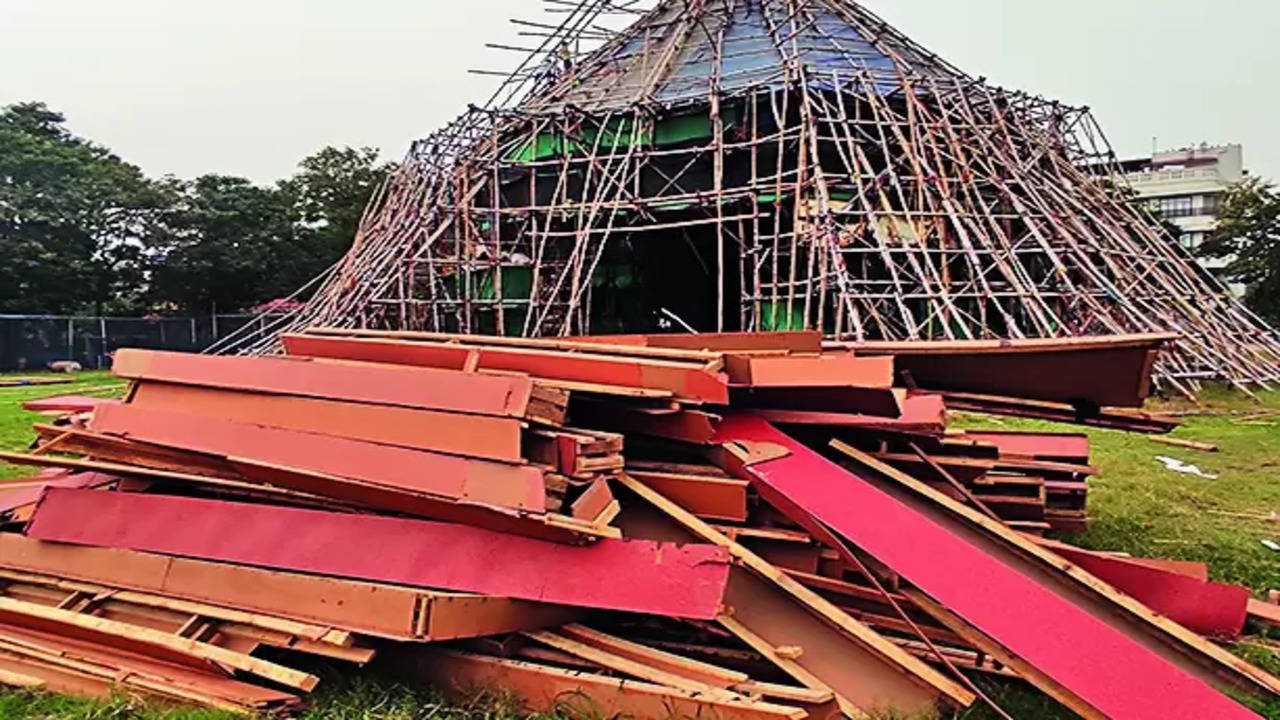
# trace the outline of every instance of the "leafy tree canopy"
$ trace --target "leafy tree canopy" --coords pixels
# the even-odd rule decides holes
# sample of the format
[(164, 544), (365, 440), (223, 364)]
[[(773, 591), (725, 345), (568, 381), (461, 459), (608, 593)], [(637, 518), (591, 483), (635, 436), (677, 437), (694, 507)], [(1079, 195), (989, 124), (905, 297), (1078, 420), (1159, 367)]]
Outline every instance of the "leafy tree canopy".
[(1253, 310), (1273, 324), (1280, 322), (1280, 194), (1273, 185), (1258, 178), (1250, 178), (1228, 190), (1221, 206), (1218, 226), (1200, 247), (1199, 254), (1205, 257), (1230, 259), (1224, 274), (1229, 281), (1243, 284), (1247, 287), (1245, 300)]
[(0, 263), (0, 311), (49, 313), (109, 310), (141, 280), (141, 250), (147, 245), (153, 219), (161, 207), (161, 198), (141, 171), (99, 146), (76, 137), (65, 128), (63, 116), (38, 103), (25, 103), (0, 109), (0, 241), (6, 262)]
[(0, 264), (0, 313), (112, 313), (237, 311), (290, 293), (339, 258), (350, 245), (367, 201), (392, 166), (379, 163), (377, 149), (327, 147), (300, 162), (297, 174), (272, 186), (258, 186), (243, 178), (207, 174), (190, 181), (170, 177), (152, 179), (105, 148), (72, 134), (61, 114), (40, 103), (23, 103), (0, 108), (0, 248), (6, 260)]

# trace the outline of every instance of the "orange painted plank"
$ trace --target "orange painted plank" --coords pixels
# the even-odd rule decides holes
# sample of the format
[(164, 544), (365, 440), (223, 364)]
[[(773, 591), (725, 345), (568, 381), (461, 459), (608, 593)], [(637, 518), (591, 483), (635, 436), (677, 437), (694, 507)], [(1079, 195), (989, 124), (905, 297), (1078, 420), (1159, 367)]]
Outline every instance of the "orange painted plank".
[(848, 386), (878, 388), (890, 388), (893, 384), (894, 360), (892, 356), (872, 357), (856, 357), (851, 353), (831, 353), (817, 356), (766, 356), (762, 357), (730, 355), (726, 357), (726, 369), (733, 383), (755, 387), (791, 387)]
[(1247, 603), (1247, 613), (1256, 620), (1266, 623), (1275, 627), (1280, 627), (1280, 606), (1254, 599), (1249, 599)]
[(516, 418), (443, 412), (430, 410), (218, 389), (158, 382), (140, 383), (130, 402), (133, 406), (152, 410), (187, 413), (237, 422), (344, 437), (371, 442), (516, 463), (522, 462), (521, 447), (522, 421)]
[(492, 657), (450, 650), (432, 648), (398, 656), (396, 665), (419, 679), (433, 683), (442, 692), (470, 697), (477, 687), (495, 687), (511, 693), (526, 711), (560, 713), (575, 716), (643, 718), (714, 718), (718, 720), (800, 720), (808, 715), (803, 709), (756, 701), (724, 699), (701, 693), (639, 681), (546, 666), (524, 661)]
[(684, 334), (650, 334), (571, 336), (563, 340), (585, 343), (598, 343), (614, 345), (633, 345), (662, 348), (732, 352), (767, 351), (785, 351), (817, 354), (823, 351), (822, 334), (817, 331), (778, 331), (774, 332), (739, 332)]
[(209, 356), (181, 353), (123, 349), (113, 357), (113, 374), (128, 378), (291, 395), (489, 415), (523, 417), (532, 392), (532, 382), (529, 378), (465, 373), (435, 369), (361, 363), (333, 363), (306, 358)]
[(742, 522), (747, 519), (747, 490), (749, 483), (743, 480), (641, 470), (629, 470), (628, 474), (660, 494), (676, 503), (692, 514), (705, 518)]
[(1073, 462), (1088, 463), (1090, 444), (1088, 436), (1082, 433), (1060, 433), (1025, 431), (987, 430), (971, 430), (964, 433), (963, 438), (996, 445), (1001, 455), (1021, 455), (1040, 459)]
[(232, 458), (242, 458), (265, 464), (364, 481), (384, 487), (535, 512), (545, 512), (545, 484), (542, 471), (532, 466), (515, 465), (376, 444), (356, 440), (260, 426), (195, 415), (122, 405), (98, 407), (89, 425), (92, 430), (159, 445)]
[(899, 388), (877, 388), (844, 386), (742, 387), (733, 387), (733, 405), (740, 408), (796, 410), (803, 411), (849, 413), (886, 417), (900, 417), (902, 413), (902, 403), (906, 396), (906, 391)]
[[(115, 680), (125, 688), (187, 701), (193, 693), (207, 700), (214, 699), (230, 702), (245, 708), (282, 709), (297, 706), (299, 702), (296, 696), (167, 660), (149, 649), (145, 652), (132, 652), (113, 639), (74, 638), (61, 631), (4, 624), (0, 628), (0, 635), (38, 653), (56, 654), (71, 659), (89, 662), (103, 669), (115, 671)], [(73, 693), (82, 692), (89, 687), (77, 682), (66, 683), (66, 677), (56, 677), (63, 672), (41, 662), (38, 666), (52, 671), (56, 678), (47, 689)], [(68, 678), (83, 674), (73, 671), (65, 671)], [(116, 688), (112, 687), (101, 695), (107, 698)]]
[(629, 407), (609, 402), (595, 402), (584, 399), (575, 402), (570, 413), (574, 422), (585, 426), (629, 434), (647, 435), (698, 444), (708, 444), (714, 436), (714, 426), (718, 416), (701, 411), (685, 409), (677, 410)]
[(815, 425), (872, 430), (876, 429), (906, 432), (917, 432), (938, 435), (944, 433), (946, 422), (945, 407), (942, 397), (938, 395), (908, 395), (902, 402), (900, 415), (896, 417), (883, 417), (852, 413), (819, 412), (783, 409), (758, 409), (756, 413), (772, 423), (792, 425)]
[(473, 345), (444, 342), (412, 341), (297, 335), (283, 335), (282, 340), (287, 352), (293, 355), (459, 370), (468, 369), (527, 373), (533, 377), (554, 380), (665, 390), (687, 400), (716, 403), (728, 403), (728, 384), (725, 376), (693, 363), (564, 351), (537, 350), (528, 348), (500, 346), (481, 346), (483, 338), (477, 337)]
[(400, 586), (272, 570), (231, 563), (222, 563), (121, 549), (46, 542), (13, 533), (0, 533), (0, 567), (205, 603), (402, 640), (423, 639), (436, 640), (535, 628), (574, 618), (578, 614), (558, 606), (500, 597), (424, 591)]
[(33, 412), (56, 414), (61, 413), (72, 413), (89, 412), (97, 406), (103, 404), (115, 404), (121, 402), (117, 399), (96, 397), (80, 395), (61, 395), (52, 397), (27, 400), (22, 403), (23, 409)]

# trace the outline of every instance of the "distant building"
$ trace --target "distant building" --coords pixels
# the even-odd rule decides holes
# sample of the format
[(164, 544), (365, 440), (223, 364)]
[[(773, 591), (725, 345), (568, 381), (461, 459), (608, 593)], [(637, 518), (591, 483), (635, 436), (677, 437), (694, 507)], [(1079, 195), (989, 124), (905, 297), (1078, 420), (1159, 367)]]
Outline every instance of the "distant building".
[[(1120, 163), (1126, 179), (1139, 198), (1154, 214), (1169, 221), (1181, 230), (1179, 241), (1188, 250), (1195, 251), (1217, 225), (1220, 205), (1226, 189), (1248, 177), (1243, 165), (1242, 145), (1236, 144), (1213, 146), (1202, 144), (1197, 147), (1161, 152), (1151, 157), (1130, 160)], [(1201, 260), (1201, 265), (1212, 271), (1220, 270), (1228, 263), (1226, 259)]]

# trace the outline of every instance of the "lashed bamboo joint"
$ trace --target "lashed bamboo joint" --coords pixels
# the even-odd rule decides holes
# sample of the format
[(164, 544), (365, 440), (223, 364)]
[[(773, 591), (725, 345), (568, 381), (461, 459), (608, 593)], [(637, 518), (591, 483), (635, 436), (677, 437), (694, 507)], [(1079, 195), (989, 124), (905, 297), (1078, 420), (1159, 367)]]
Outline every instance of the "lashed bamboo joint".
[(286, 318), (257, 324), (219, 349), (261, 353), (275, 349), (279, 333), (315, 325), (537, 336), (654, 330), (659, 318), (700, 331), (815, 329), (842, 340), (1040, 338), (1175, 331), (1181, 339), (1158, 360), (1157, 381), (1190, 394), (1202, 379), (1223, 379), (1243, 388), (1277, 379), (1280, 339), (1127, 200), (1109, 146), (1088, 110), (994, 87), (951, 66), (849, 0), (665, 0), (604, 42), (595, 19), (612, 6), (603, 0), (585, 0), (505, 82), (495, 98), (418, 143), (371, 204), (351, 252), (324, 276), (306, 308)]

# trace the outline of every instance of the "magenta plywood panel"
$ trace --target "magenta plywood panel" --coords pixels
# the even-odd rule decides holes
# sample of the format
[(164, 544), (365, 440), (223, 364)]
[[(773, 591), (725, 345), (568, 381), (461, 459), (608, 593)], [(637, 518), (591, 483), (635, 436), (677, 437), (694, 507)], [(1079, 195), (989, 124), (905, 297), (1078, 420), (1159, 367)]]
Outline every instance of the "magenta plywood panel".
[(95, 472), (75, 473), (61, 472), (45, 476), (36, 476), (25, 482), (9, 482), (0, 487), (0, 513), (14, 510), (37, 501), (47, 487), (77, 488), (96, 487), (114, 482), (118, 479), (113, 476)]
[(1108, 717), (1124, 720), (1214, 720), (1257, 719), (1256, 715), (1041, 583), (953, 533), (935, 521), (783, 434), (762, 418), (743, 413), (728, 413), (718, 428), (718, 441), (767, 442), (787, 448), (788, 456), (751, 465), (745, 471), (764, 496), (783, 507), (802, 511), (835, 531)]
[(1233, 638), (1239, 636), (1245, 624), (1250, 593), (1245, 587), (1207, 581), (1151, 566), (1130, 558), (1108, 556), (1088, 551), (1056, 546), (1050, 549), (1178, 623), (1203, 635), (1222, 638)]
[(707, 619), (719, 614), (729, 570), (727, 551), (712, 545), (602, 539), (588, 545), (574, 546), (515, 536), (464, 525), (169, 496), (101, 491), (49, 489), (41, 500), (26, 535), (42, 540), (127, 549), (410, 586), (478, 593), (569, 605)]

